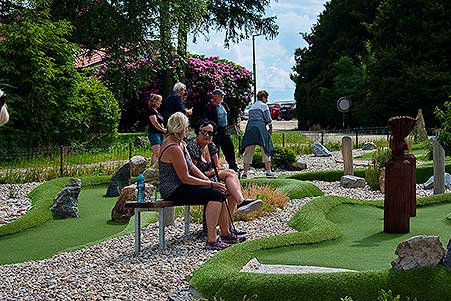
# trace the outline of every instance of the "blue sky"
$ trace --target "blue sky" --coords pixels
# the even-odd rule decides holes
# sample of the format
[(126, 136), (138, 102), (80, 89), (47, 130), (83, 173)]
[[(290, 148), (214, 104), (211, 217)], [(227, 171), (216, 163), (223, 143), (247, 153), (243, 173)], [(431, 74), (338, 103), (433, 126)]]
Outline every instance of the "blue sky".
[[(294, 65), (294, 52), (296, 48), (307, 46), (300, 34), (302, 32), (310, 32), (312, 25), (316, 23), (319, 15), (324, 9), (325, 0), (280, 0), (277, 2), (271, 0), (271, 6), (267, 11), (266, 16), (277, 16), (277, 23), (279, 26), (279, 35), (272, 40), (267, 40), (262, 36), (256, 37), (256, 46), (257, 90), (266, 89), (270, 94), (270, 101), (282, 100), (293, 99), (295, 86), (289, 77)], [(191, 42), (188, 47), (188, 51), (192, 53), (203, 54), (209, 56), (218, 56), (222, 58), (230, 60), (243, 66), (252, 72), (252, 39), (242, 41), (238, 44), (231, 45), (229, 49), (224, 48), (223, 42), (224, 38), (224, 33), (220, 32), (210, 32), (209, 41), (206, 41), (203, 37), (199, 37), (195, 44)]]

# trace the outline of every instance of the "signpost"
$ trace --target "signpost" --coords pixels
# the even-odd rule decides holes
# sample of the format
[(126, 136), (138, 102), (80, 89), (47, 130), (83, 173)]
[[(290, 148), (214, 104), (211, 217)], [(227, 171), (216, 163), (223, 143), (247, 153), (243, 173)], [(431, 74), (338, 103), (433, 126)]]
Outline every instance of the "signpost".
[(339, 111), (343, 113), (343, 128), (345, 128), (345, 113), (349, 112), (352, 105), (352, 103), (350, 99), (346, 97), (341, 97), (337, 102), (337, 107)]

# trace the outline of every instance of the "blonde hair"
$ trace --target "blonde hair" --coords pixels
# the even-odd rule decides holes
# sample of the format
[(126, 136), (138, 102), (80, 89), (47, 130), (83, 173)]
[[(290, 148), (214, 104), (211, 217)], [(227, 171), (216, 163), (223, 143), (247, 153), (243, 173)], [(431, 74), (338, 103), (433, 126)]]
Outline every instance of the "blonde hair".
[(9, 115), (8, 113), (6, 104), (2, 106), (0, 112), (0, 126), (4, 125), (5, 124), (9, 121)]
[(152, 108), (157, 101), (162, 101), (162, 96), (157, 94), (150, 94), (148, 100), (148, 104), (149, 108)]
[(181, 112), (177, 112), (175, 113), (169, 117), (167, 125), (168, 135), (173, 135), (180, 139), (182, 139), (189, 125), (189, 121), (187, 116)]

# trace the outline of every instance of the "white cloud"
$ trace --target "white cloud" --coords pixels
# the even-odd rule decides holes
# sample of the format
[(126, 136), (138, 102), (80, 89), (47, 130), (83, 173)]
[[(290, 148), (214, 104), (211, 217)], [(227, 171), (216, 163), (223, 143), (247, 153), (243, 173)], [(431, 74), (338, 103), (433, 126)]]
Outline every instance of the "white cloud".
[[(295, 85), (289, 78), (294, 62), (294, 52), (296, 48), (307, 46), (299, 33), (304, 32), (310, 32), (312, 26), (317, 20), (318, 15), (324, 8), (325, 0), (307, 0), (303, 1), (291, 0), (284, 1), (280, 0), (277, 2), (272, 2), (271, 7), (267, 12), (267, 16), (272, 16), (277, 15), (277, 22), (279, 26), (279, 35), (273, 40), (266, 40), (262, 37), (255, 37), (256, 46), (257, 90), (262, 89), (266, 89), (270, 94), (271, 99), (275, 100), (280, 99), (289, 99), (293, 98)], [(243, 66), (252, 71), (252, 41), (251, 39), (232, 45), (229, 49), (225, 49), (223, 45), (224, 33), (220, 32), (211, 32), (209, 36), (211, 40), (207, 41), (202, 37), (198, 38), (196, 44), (190, 43), (188, 50), (191, 52), (208, 56), (218, 56), (235, 62)]]

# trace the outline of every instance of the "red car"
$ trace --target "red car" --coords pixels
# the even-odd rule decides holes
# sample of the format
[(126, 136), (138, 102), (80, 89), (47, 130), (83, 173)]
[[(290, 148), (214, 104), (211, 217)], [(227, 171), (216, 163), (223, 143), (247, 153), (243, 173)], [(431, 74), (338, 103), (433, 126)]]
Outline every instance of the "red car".
[(279, 119), (280, 111), (280, 107), (279, 103), (270, 103), (266, 104), (268, 105), (270, 111), (271, 117), (273, 120), (277, 120)]

